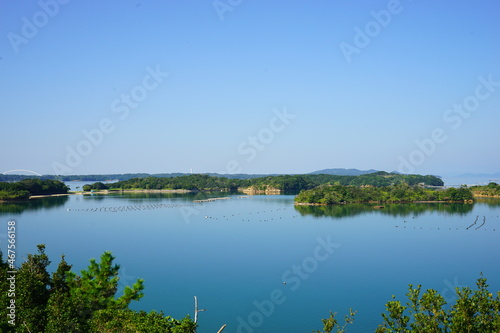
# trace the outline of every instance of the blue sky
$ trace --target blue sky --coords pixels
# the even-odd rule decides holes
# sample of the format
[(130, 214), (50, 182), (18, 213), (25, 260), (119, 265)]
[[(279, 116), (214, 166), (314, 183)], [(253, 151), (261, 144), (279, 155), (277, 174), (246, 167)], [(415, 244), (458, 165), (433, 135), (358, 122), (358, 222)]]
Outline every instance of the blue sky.
[(337, 1), (245, 1), (231, 0), (209, 1), (70, 1), (66, 0), (16, 1), (0, 1), (0, 91), (1, 97), (0, 172), (15, 169), (27, 169), (44, 174), (75, 174), (149, 172), (186, 172), (305, 173), (324, 168), (351, 168), (447, 175), (469, 172), (491, 173), (500, 171), (498, 127), (500, 123), (500, 4), (496, 1)]

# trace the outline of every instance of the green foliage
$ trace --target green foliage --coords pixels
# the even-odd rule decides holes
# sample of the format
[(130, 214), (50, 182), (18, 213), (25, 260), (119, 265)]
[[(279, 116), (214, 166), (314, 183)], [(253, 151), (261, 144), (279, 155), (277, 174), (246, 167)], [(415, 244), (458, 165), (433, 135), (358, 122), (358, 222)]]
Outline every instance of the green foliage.
[(19, 306), (16, 313), (17, 318), (16, 322), (23, 325), (18, 325), (17, 332), (28, 332), (28, 328), (30, 332), (44, 332), (47, 317), (46, 307), (50, 294), (49, 290), (51, 283), (50, 276), (46, 269), (50, 263), (49, 257), (45, 254), (45, 245), (38, 245), (38, 254), (28, 254), (27, 258), (18, 271), (16, 281), (16, 302)]
[(206, 191), (236, 191), (240, 181), (223, 177), (214, 177), (206, 175), (196, 174), (191, 175), (169, 178), (148, 177), (144, 178), (135, 178), (128, 180), (109, 184), (108, 187), (112, 189), (149, 189), (153, 190), (166, 189), (177, 189)]
[(120, 310), (127, 309), (132, 300), (138, 300), (143, 297), (142, 291), (144, 288), (142, 279), (138, 279), (132, 287), (126, 286), (122, 297), (114, 298), (118, 288), (119, 276), (119, 265), (113, 264), (114, 258), (110, 252), (104, 252), (99, 263), (94, 259), (91, 259), (88, 269), (81, 271), (81, 277), (72, 272), (67, 272), (67, 282), (70, 290), (69, 297), (74, 308), (79, 313), (79, 322), (82, 326), (86, 321), (90, 320), (96, 311), (107, 309), (114, 310)]
[(101, 182), (96, 182), (94, 183), (89, 185), (89, 184), (83, 186), (83, 191), (100, 190), (105, 190), (109, 189), (108, 185), (105, 184)]
[(336, 313), (335, 313), (330, 312), (329, 318), (323, 319), (322, 320), (323, 326), (323, 331), (318, 331), (320, 330), (314, 331), (313, 329), (313, 333), (331, 333), (335, 327), (337, 333), (345, 333), (346, 331), (346, 327), (348, 324), (352, 324), (354, 321), (354, 317), (357, 311), (353, 311), (352, 309), (349, 309), (349, 314), (344, 316), (344, 325), (340, 326), (336, 318), (335, 319)]
[(59, 333), (72, 332), (82, 332), (86, 330), (86, 324), (80, 315), (77, 308), (78, 302), (71, 297), (70, 288), (67, 282), (68, 276), (72, 266), (66, 262), (63, 255), (56, 272), (52, 276), (52, 287), (50, 291), (50, 295), (47, 306), (47, 322), (46, 331), (49, 332)]
[(474, 194), (475, 193), (479, 195), (485, 196), (496, 197), (500, 197), (500, 185), (494, 182), (490, 182), (488, 185), (484, 186), (476, 186), (470, 187)]
[(177, 320), (163, 314), (162, 312), (158, 313), (154, 311), (147, 313), (143, 311), (136, 312), (127, 309), (123, 310), (101, 310), (96, 312), (91, 322), (90, 332), (94, 332), (105, 333), (110, 332), (137, 333), (141, 332), (148, 333), (190, 333), (195, 332), (196, 325), (188, 316), (181, 320)]
[(10, 183), (4, 182), (0, 182), (0, 200), (23, 200), (28, 199), (32, 195), (64, 194), (68, 192), (69, 188), (62, 182), (55, 180), (27, 179), (18, 182)]
[[(179, 189), (199, 191), (235, 191), (239, 188), (244, 188), (253, 187), (257, 189), (275, 188), (286, 193), (297, 193), (301, 190), (314, 188), (321, 185), (354, 185), (359, 186), (363, 185), (376, 186), (386, 186), (394, 184), (403, 184), (416, 185), (422, 183), (428, 185), (443, 186), (442, 180), (435, 176), (405, 175), (393, 173), (381, 172), (370, 174), (366, 174), (358, 176), (344, 176), (321, 174), (291, 175), (283, 175), (260, 177), (245, 179), (238, 179), (212, 176), (203, 174), (184, 175), (177, 177), (153, 177), (135, 178), (108, 184), (96, 183), (83, 186), (85, 191), (94, 189), (119, 189), (123, 190), (132, 189)], [(333, 200), (336, 198), (331, 198), (328, 200)]]
[(431, 201), (461, 202), (473, 200), (472, 192), (466, 188), (450, 188), (443, 190), (426, 189), (420, 186), (411, 186), (405, 183), (401, 184), (381, 187), (375, 187), (371, 186), (367, 187), (345, 186), (340, 185), (326, 186), (321, 186), (311, 190), (302, 190), (295, 198), (295, 202), (299, 203), (320, 204), (354, 203), (373, 202), (385, 202), (389, 203), (404, 202)]
[(4, 190), (0, 190), (0, 200), (25, 200), (29, 199), (30, 195), (31, 194), (27, 191), (21, 190), (14, 190), (8, 191)]
[(486, 278), (480, 277), (477, 281), (477, 290), (472, 290), (468, 287), (456, 288), (458, 299), (450, 308), (444, 307), (447, 303), (441, 295), (431, 288), (422, 294), (420, 284), (415, 289), (411, 284), (407, 293), (408, 301), (404, 306), (392, 296), (393, 300), (386, 304), (387, 313), (382, 314), (384, 321), (377, 329), (376, 333), (415, 332), (445, 333), (449, 332), (458, 333), (481, 332), (500, 332), (500, 291), (495, 297), (487, 289)]
[[(138, 279), (132, 287), (126, 286), (122, 295), (117, 297), (119, 265), (113, 263), (114, 258), (110, 252), (103, 252), (99, 263), (94, 259), (90, 259), (90, 266), (85, 270), (81, 270), (81, 277), (70, 270), (72, 266), (68, 264), (63, 255), (56, 271), (51, 275), (46, 271), (50, 261), (46, 254), (44, 245), (38, 245), (38, 253), (34, 255), (29, 254), (26, 261), (22, 263), (16, 275), (16, 325), (12, 326), (8, 322), (6, 307), (1, 307), (0, 332), (46, 332), (55, 333), (78, 332), (87, 333), (100, 332), (156, 332), (193, 333), (196, 325), (189, 317), (179, 320), (164, 316), (163, 313), (151, 312), (150, 313), (133, 311), (128, 308), (131, 301), (140, 299), (143, 295), (143, 279)], [(9, 300), (7, 292), (9, 287), (6, 277), (10, 266), (2, 260), (0, 252), (0, 301), (4, 304), (8, 304)]]

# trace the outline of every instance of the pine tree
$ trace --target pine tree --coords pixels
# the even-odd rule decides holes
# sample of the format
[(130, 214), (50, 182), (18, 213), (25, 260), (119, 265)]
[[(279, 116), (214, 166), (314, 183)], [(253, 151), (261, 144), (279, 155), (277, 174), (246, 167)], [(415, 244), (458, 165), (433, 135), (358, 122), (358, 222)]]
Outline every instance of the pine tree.
[(16, 315), (16, 332), (43, 332), (47, 321), (46, 307), (50, 293), (50, 276), (46, 269), (50, 262), (45, 252), (45, 244), (37, 245), (38, 249), (38, 254), (29, 254), (26, 261), (22, 264), (17, 274), (16, 285), (16, 304), (18, 304)]
[(86, 322), (91, 319), (93, 314), (98, 310), (109, 309), (115, 310), (126, 309), (132, 300), (138, 300), (143, 297), (142, 291), (144, 288), (142, 279), (138, 279), (132, 287), (127, 286), (124, 291), (123, 295), (115, 299), (115, 295), (118, 289), (119, 275), (118, 277), (120, 265), (113, 265), (114, 256), (109, 252), (103, 252), (100, 263), (97, 263), (95, 259), (91, 259), (88, 269), (81, 271), (81, 277), (72, 272), (68, 272), (67, 279), (73, 304), (79, 313), (80, 319)]
[(70, 288), (67, 281), (67, 278), (72, 266), (65, 261), (64, 255), (62, 255), (60, 263), (57, 270), (52, 274), (52, 287), (50, 291), (50, 297), (47, 306), (47, 322), (46, 331), (55, 333), (78, 332), (87, 332), (86, 322), (82, 319), (86, 316), (80, 316), (80, 314), (77, 310), (76, 301), (71, 297)]

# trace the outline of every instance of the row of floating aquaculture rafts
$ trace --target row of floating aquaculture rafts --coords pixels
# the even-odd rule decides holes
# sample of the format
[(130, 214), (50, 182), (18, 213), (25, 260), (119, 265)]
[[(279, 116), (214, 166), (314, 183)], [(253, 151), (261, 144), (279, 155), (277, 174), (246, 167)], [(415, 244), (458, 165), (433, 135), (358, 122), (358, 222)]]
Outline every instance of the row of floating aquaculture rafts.
[[(218, 198), (212, 198), (201, 200), (193, 200), (193, 204), (159, 204), (137, 205), (132, 205), (113, 207), (114, 206), (104, 207), (89, 208), (79, 209), (74, 209), (68, 208), (67, 211), (70, 212), (123, 212), (138, 211), (151, 210), (163, 208), (170, 208), (193, 207), (196, 203), (215, 202), (213, 201), (232, 199), (229, 197), (222, 197)], [(248, 198), (248, 196), (238, 196), (237, 199), (244, 198)]]
[(118, 206), (112, 207), (114, 206), (110, 206), (91, 208), (75, 209), (69, 208), (66, 210), (69, 212), (124, 212), (139, 211), (152, 210), (164, 208), (179, 208), (184, 207), (197, 206), (194, 204), (149, 204), (147, 205), (136, 205)]
[[(477, 215), (475, 220), (472, 224), (465, 228), (465, 230), (468, 230), (476, 226), (474, 229), (475, 230), (481, 229), (486, 223), (486, 216), (483, 216), (482, 223), (478, 225), (477, 224), (479, 220), (479, 215)], [(459, 227), (461, 228), (455, 227), (450, 227), (447, 229), (452, 230), (458, 230), (463, 228)], [(413, 229), (425, 229), (423, 228), (425, 227), (418, 226), (414, 226)], [(445, 229), (447, 228), (445, 228), (437, 227), (436, 230)], [(494, 229), (489, 229), (492, 231), (496, 231), (496, 228), (492, 228)], [(399, 224), (394, 227), (399, 228)], [(402, 228), (407, 228), (405, 224)], [(489, 230), (485, 228), (484, 228), (481, 230)], [(411, 229), (410, 225), (407, 229)], [(405, 219), (404, 223), (408, 222)], [(433, 230), (434, 227), (429, 228)], [(497, 216), (498, 219), (500, 216)], [(493, 215), (492, 218), (494, 218)]]
[(249, 222), (254, 221), (263, 222), (278, 221), (283, 220), (287, 218), (296, 218), (299, 216), (296, 214), (289, 216), (290, 215), (284, 216), (280, 216), (284, 212), (291, 209), (287, 208), (280, 208), (276, 209), (258, 211), (242, 213), (231, 214), (219, 216), (214, 216), (206, 215), (204, 219), (215, 220), (219, 220), (240, 219), (244, 222)]

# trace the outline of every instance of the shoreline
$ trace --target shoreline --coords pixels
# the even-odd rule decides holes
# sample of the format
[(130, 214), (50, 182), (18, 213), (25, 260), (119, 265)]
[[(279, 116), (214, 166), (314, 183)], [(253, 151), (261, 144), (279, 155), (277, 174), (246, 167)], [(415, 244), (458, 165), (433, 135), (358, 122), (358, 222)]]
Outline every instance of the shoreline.
[(62, 194), (54, 194), (38, 195), (33, 195), (28, 198), (30, 199), (34, 199), (38, 198), (51, 197), (66, 196), (71, 195), (76, 193), (64, 193)]
[(491, 195), (481, 194), (477, 194), (473, 192), (473, 196), (475, 197), (482, 198), (500, 198), (500, 195)]
[[(56, 194), (34, 195), (30, 196), (28, 200), (40, 198), (65, 196), (74, 195), (108, 194), (119, 193), (189, 193), (193, 193), (198, 191), (182, 189), (135, 189), (133, 190), (104, 190), (92, 192), (76, 191), (71, 191), (68, 193)], [(409, 203), (460, 203), (463, 201), (414, 201), (410, 202), (381, 202), (391, 204), (392, 203), (396, 204)], [(254, 193), (246, 193), (247, 191), (243, 191), (239, 188), (240, 191), (248, 195), (262, 194), (269, 195), (273, 195), (278, 194), (273, 191), (248, 191)], [(294, 205), (301, 206), (325, 206), (329, 204), (315, 203), (304, 203), (294, 202)], [(479, 198), (500, 198), (498, 195), (493, 196), (475, 193), (473, 193), (473, 196)], [(25, 200), (0, 200), (0, 203), (24, 201)], [(353, 202), (356, 203), (382, 203), (380, 202), (373, 201), (371, 202)], [(257, 193), (262, 192), (264, 193)]]
[(295, 207), (296, 206), (323, 206), (338, 205), (361, 204), (398, 204), (421, 203), (425, 203), (423, 204), (432, 203), (455, 203), (472, 204), (475, 202), (472, 200), (465, 201), (459, 200), (461, 201), (409, 201), (391, 202), (379, 201), (357, 202), (334, 203), (332, 204), (318, 203), (314, 203), (294, 202)]
[(131, 190), (105, 190), (90, 192), (85, 192), (81, 191), (82, 194), (102, 194), (123, 193), (189, 193), (194, 192), (193, 190), (177, 189), (135, 189)]
[(195, 191), (189, 190), (178, 189), (174, 190), (161, 190), (152, 189), (148, 190), (106, 190), (90, 192), (86, 191), (87, 192), (81, 191), (70, 191), (69, 193), (59, 194), (34, 195), (29, 197), (29, 199), (33, 199), (49, 197), (54, 197), (74, 195), (81, 195), (102, 194), (125, 193), (190, 193)]

